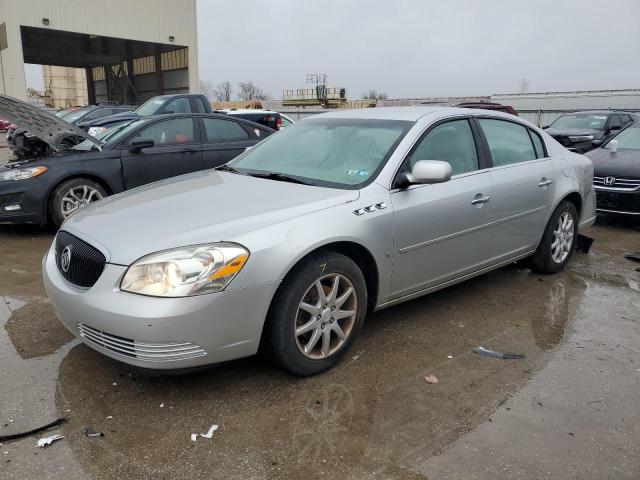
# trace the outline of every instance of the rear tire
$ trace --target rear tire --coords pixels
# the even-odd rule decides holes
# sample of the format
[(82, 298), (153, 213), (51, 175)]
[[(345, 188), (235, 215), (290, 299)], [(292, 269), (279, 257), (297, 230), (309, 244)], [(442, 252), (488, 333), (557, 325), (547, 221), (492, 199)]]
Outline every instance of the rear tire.
[(62, 183), (56, 187), (51, 197), (49, 204), (49, 209), (51, 221), (59, 228), (66, 219), (80, 208), (88, 204), (101, 199), (107, 196), (106, 190), (99, 184), (91, 180), (84, 178), (75, 178)]
[(530, 264), (533, 271), (538, 273), (549, 274), (557, 273), (563, 269), (569, 261), (575, 248), (577, 242), (578, 228), (578, 216), (576, 208), (573, 203), (564, 200), (556, 209), (552, 215), (546, 227), (541, 241), (536, 251), (530, 260)]
[(339, 253), (327, 251), (317, 253), (301, 261), (285, 279), (276, 294), (269, 311), (264, 340), (265, 346), (272, 360), (283, 369), (297, 376), (310, 376), (331, 368), (350, 347), (363, 324), (367, 308), (367, 292), (365, 280), (362, 272), (352, 259)]

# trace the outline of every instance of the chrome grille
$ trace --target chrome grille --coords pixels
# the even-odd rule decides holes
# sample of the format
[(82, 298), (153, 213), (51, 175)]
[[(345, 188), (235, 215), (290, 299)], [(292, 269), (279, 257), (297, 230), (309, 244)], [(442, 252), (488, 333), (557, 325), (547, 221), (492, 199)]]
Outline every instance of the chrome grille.
[[(605, 176), (604, 177), (598, 176), (594, 176), (594, 186), (602, 187), (606, 188), (615, 189), (621, 191), (634, 191), (640, 189), (640, 179), (611, 177)], [(614, 179), (613, 183), (607, 184), (605, 179), (609, 178)]]
[(146, 342), (142, 342), (122, 337), (107, 333), (89, 326), (83, 323), (77, 323), (79, 335), (88, 341), (88, 342), (106, 349), (117, 354), (146, 361), (152, 362), (184, 360), (198, 357), (206, 355), (206, 351), (198, 345), (187, 342), (160, 342), (156, 343)]

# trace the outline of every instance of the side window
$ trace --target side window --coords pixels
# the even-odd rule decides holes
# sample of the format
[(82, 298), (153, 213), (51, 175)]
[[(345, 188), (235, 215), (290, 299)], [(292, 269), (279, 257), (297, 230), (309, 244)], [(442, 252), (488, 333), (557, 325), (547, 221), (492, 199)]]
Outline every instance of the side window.
[(180, 97), (168, 103), (164, 110), (166, 114), (169, 112), (178, 113), (191, 113), (191, 109), (190, 104), (188, 98), (184, 97)]
[(410, 166), (421, 160), (440, 160), (450, 163), (453, 175), (476, 170), (478, 169), (478, 159), (473, 134), (467, 119), (456, 120), (441, 124), (433, 128), (420, 142), (410, 157)]
[(479, 119), (478, 121), (486, 138), (490, 151), (494, 167), (518, 163), (530, 160), (536, 159), (537, 156), (533, 146), (531, 138), (527, 132), (526, 127), (511, 122), (495, 119)]
[(610, 128), (615, 125), (621, 125), (622, 121), (621, 123), (619, 116), (617, 114), (613, 114), (609, 116), (608, 125), (609, 129)]
[(179, 118), (164, 121), (154, 124), (138, 132), (133, 138), (144, 138), (153, 139), (156, 145), (173, 145), (194, 142), (194, 128), (192, 118)]
[(203, 118), (207, 140), (210, 142), (226, 142), (247, 140), (249, 137), (248, 133), (236, 122), (232, 121), (208, 118)]
[(205, 103), (202, 98), (198, 97), (195, 98), (196, 112), (199, 113), (207, 113), (207, 109)]
[(545, 158), (545, 152), (542, 141), (539, 135), (535, 132), (531, 130), (529, 130), (530, 135), (533, 142), (534, 147), (537, 159), (538, 158)]
[(624, 126), (630, 123), (630, 119), (629, 115), (621, 115), (623, 114), (619, 115), (621, 122), (622, 126)]

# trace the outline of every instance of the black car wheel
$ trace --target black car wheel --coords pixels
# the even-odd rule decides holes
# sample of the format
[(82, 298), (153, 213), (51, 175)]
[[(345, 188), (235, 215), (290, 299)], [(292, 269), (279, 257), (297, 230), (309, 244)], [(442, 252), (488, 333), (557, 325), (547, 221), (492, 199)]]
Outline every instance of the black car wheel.
[(54, 191), (51, 197), (49, 208), (51, 220), (58, 227), (70, 216), (80, 209), (88, 204), (101, 199), (107, 196), (106, 190), (99, 184), (91, 180), (84, 178), (75, 178), (62, 183)]
[(319, 373), (334, 366), (345, 351), (350, 347), (364, 321), (367, 303), (366, 283), (362, 272), (350, 258), (335, 252), (321, 252), (304, 259), (286, 278), (278, 290), (271, 307), (264, 339), (273, 361), (294, 375), (307, 376)]
[(547, 225), (541, 241), (535, 253), (531, 258), (531, 267), (535, 272), (548, 274), (560, 272), (566, 265), (572, 256), (577, 239), (578, 231), (578, 215), (574, 204), (568, 201), (563, 201), (556, 209), (552, 215)]

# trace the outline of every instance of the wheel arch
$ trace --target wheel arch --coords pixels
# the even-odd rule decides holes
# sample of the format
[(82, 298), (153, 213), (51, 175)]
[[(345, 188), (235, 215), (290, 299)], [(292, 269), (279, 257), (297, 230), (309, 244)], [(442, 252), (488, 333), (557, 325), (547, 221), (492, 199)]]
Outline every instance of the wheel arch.
[(52, 183), (45, 196), (46, 200), (43, 204), (43, 208), (42, 213), (43, 217), (46, 221), (50, 221), (50, 213), (49, 208), (54, 191), (63, 183), (75, 179), (87, 179), (93, 181), (103, 187), (106, 191), (108, 195), (113, 195), (114, 190), (107, 180), (102, 177), (101, 176), (91, 172), (75, 172), (59, 178), (54, 182)]

